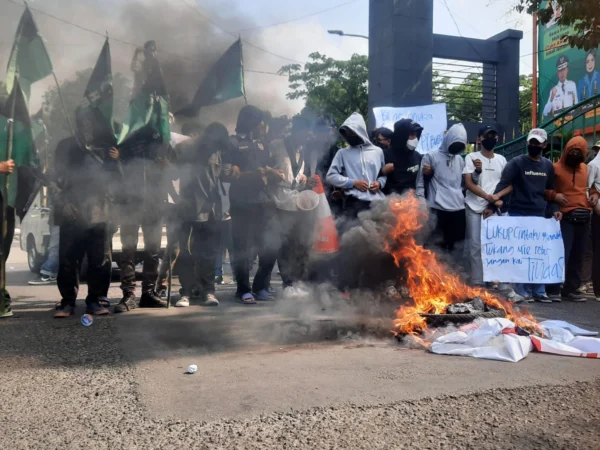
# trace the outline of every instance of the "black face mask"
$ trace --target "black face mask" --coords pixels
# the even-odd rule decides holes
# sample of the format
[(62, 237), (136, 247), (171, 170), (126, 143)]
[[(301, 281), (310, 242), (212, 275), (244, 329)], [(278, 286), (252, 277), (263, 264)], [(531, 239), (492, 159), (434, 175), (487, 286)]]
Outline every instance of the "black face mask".
[(452, 144), (448, 149), (449, 153), (455, 155), (462, 153), (465, 149), (466, 148), (465, 144), (459, 142)]
[(487, 138), (481, 141), (481, 143), (485, 149), (490, 151), (494, 149), (497, 143), (497, 139), (495, 138)]
[(543, 148), (540, 146), (535, 146), (530, 144), (529, 146), (528, 144), (528, 152), (530, 156), (535, 157), (539, 156), (542, 152)]
[(566, 157), (566, 164), (570, 166), (571, 167), (576, 167), (584, 161), (584, 159), (581, 155), (577, 154), (568, 154)]
[(364, 144), (363, 139), (359, 136), (355, 135), (353, 136), (345, 136), (345, 139), (349, 145), (353, 147), (357, 147)]

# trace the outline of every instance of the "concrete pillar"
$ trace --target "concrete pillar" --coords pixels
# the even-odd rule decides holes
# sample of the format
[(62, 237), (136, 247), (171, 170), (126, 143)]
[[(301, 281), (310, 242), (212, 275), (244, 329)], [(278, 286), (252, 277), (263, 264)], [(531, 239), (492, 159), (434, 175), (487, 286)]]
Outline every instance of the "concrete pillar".
[(489, 39), (498, 43), (498, 60), (496, 64), (497, 96), (496, 94), (497, 102), (496, 121), (501, 129), (503, 139), (505, 133), (507, 142), (521, 135), (518, 124), (519, 114), (519, 86), (520, 41), (524, 34), (517, 30), (507, 30)]
[[(369, 110), (377, 106), (391, 106), (398, 107), (424, 105), (432, 103), (433, 15), (433, 0), (370, 0), (369, 37)], [(370, 112), (370, 127), (374, 126)]]

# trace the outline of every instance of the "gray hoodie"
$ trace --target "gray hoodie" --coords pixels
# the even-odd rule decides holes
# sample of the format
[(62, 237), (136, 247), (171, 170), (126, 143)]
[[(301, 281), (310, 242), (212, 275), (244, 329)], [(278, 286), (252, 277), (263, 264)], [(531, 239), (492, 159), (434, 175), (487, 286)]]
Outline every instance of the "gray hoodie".
[(376, 181), (380, 181), (382, 190), (386, 182), (386, 177), (380, 176), (380, 172), (385, 164), (383, 152), (380, 148), (373, 145), (370, 141), (367, 133), (365, 121), (361, 115), (355, 112), (345, 121), (341, 128), (348, 128), (362, 138), (364, 144), (357, 147), (349, 147), (341, 149), (336, 153), (326, 178), (327, 183), (335, 187), (344, 189), (346, 194), (364, 201), (371, 201), (385, 198), (381, 190), (374, 194), (370, 192), (361, 192), (353, 187), (355, 180), (363, 180), (370, 184)]
[(418, 196), (425, 197), (425, 178), (422, 171), (425, 164), (429, 164), (433, 170), (433, 174), (428, 183), (427, 202), (430, 208), (448, 211), (457, 211), (465, 209), (465, 199), (462, 188), (464, 161), (460, 155), (453, 155), (448, 152), (448, 148), (456, 142), (467, 143), (467, 132), (462, 124), (456, 124), (450, 128), (444, 138), (440, 149), (430, 152), (423, 157), (417, 180), (416, 192)]

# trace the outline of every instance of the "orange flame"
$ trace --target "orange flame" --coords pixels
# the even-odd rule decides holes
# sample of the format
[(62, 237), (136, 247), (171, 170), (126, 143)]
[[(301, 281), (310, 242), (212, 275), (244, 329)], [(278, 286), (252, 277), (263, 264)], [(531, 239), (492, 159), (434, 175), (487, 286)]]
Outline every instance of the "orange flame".
[(396, 312), (396, 317), (394, 321), (395, 333), (411, 335), (419, 342), (426, 345), (418, 335), (431, 333), (422, 314), (443, 314), (449, 305), (479, 296), (490, 307), (504, 310), (507, 317), (519, 326), (529, 329), (537, 328), (535, 319), (527, 312), (515, 311), (512, 304), (495, 296), (483, 289), (469, 287), (460, 280), (458, 276), (449, 273), (443, 263), (439, 261), (434, 253), (417, 244), (415, 236), (427, 220), (428, 212), (423, 208), (413, 192), (400, 199), (396, 198), (390, 200), (390, 208), (396, 219), (395, 225), (391, 231), (390, 236), (393, 247), (388, 244), (387, 251), (393, 255), (397, 265), (406, 270), (406, 285), (414, 303), (402, 305)]

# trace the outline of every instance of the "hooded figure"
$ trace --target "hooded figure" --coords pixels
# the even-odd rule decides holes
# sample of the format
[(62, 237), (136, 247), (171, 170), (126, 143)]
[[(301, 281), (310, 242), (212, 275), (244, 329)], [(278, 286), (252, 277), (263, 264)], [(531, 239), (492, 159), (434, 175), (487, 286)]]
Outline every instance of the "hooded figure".
[(383, 151), (374, 145), (369, 140), (365, 122), (362, 116), (355, 112), (346, 120), (340, 129), (340, 133), (350, 146), (337, 152), (326, 177), (327, 182), (335, 187), (344, 189), (351, 202), (357, 200), (365, 204), (360, 209), (368, 209), (370, 201), (386, 198), (381, 191), (386, 185), (386, 177), (379, 174), (384, 165)]
[(387, 194), (395, 193), (400, 194), (407, 190), (416, 188), (417, 177), (422, 159), (422, 155), (416, 151), (416, 147), (410, 149), (407, 145), (410, 136), (415, 135), (417, 140), (421, 138), (423, 127), (419, 124), (409, 119), (404, 119), (395, 123), (392, 139), (392, 146), (388, 149), (384, 150), (385, 162), (386, 166), (392, 164), (391, 172), (388, 176), (385, 192)]
[(427, 198), (428, 206), (434, 209), (448, 211), (455, 211), (464, 210), (465, 206), (464, 196), (462, 190), (462, 174), (464, 167), (464, 161), (460, 154), (465, 150), (467, 142), (467, 132), (462, 124), (456, 124), (449, 129), (444, 138), (440, 149), (427, 154), (422, 158), (421, 169), (418, 176), (416, 192), (418, 196), (425, 197), (425, 176), (423, 172), (423, 167), (428, 164), (434, 172), (429, 181), (429, 188)]
[[(564, 195), (569, 202), (565, 205), (561, 205), (560, 211), (565, 214), (576, 209), (582, 209), (591, 210), (587, 195), (588, 181), (588, 167), (584, 162), (587, 154), (588, 148), (586, 140), (583, 137), (579, 136), (571, 139), (567, 144), (558, 162), (554, 163), (555, 179), (555, 186), (556, 192)], [(552, 194), (550, 199), (555, 200), (556, 194)], [(593, 186), (591, 191), (596, 192)]]
[[(588, 197), (588, 166), (584, 163), (587, 152), (587, 142), (583, 137), (579, 136), (571, 139), (567, 144), (559, 161), (554, 164), (555, 180), (555, 191), (547, 191), (545, 195), (560, 204), (560, 211), (563, 216), (560, 223), (564, 246), (565, 264), (565, 281), (562, 286), (562, 291), (560, 285), (552, 285), (546, 286), (547, 293), (553, 297), (560, 293), (561, 297), (573, 301), (585, 301), (584, 297), (576, 292), (582, 283), (583, 258), (589, 232), (592, 212), (592, 202), (597, 201), (598, 195), (594, 186), (590, 186), (589, 195), (594, 198), (591, 203)], [(559, 193), (567, 199), (558, 198)]]

